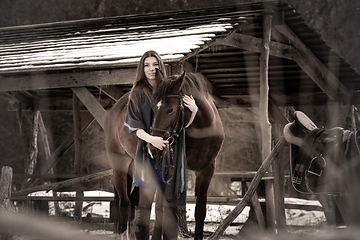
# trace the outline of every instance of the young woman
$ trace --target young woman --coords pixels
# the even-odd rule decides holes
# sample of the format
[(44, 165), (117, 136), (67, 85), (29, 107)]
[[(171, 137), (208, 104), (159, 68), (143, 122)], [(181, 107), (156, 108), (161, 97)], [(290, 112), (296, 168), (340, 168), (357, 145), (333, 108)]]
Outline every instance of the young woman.
[[(131, 91), (124, 128), (128, 133), (135, 134), (138, 138), (135, 163), (135, 173), (136, 185), (139, 189), (139, 202), (135, 212), (135, 232), (137, 240), (149, 239), (150, 212), (156, 189), (161, 189), (163, 200), (163, 239), (177, 239), (178, 231), (177, 207), (183, 207), (186, 202), (186, 181), (185, 186), (179, 193), (173, 190), (179, 188), (170, 183), (169, 185), (163, 182), (160, 170), (155, 167), (155, 160), (150, 157), (146, 146), (148, 143), (160, 150), (164, 148), (168, 141), (160, 137), (150, 135), (149, 132), (153, 119), (152, 102), (152, 96), (161, 82), (156, 75), (156, 68), (160, 69), (166, 79), (166, 70), (163, 61), (157, 52), (153, 51), (148, 51), (143, 54), (138, 65), (136, 77)], [(185, 133), (183, 132), (175, 142), (174, 162), (183, 163), (183, 165), (177, 165), (187, 169), (185, 158)], [(190, 121), (185, 127), (188, 127), (194, 119), (198, 109), (193, 96), (184, 96), (183, 100), (185, 105), (192, 113)]]

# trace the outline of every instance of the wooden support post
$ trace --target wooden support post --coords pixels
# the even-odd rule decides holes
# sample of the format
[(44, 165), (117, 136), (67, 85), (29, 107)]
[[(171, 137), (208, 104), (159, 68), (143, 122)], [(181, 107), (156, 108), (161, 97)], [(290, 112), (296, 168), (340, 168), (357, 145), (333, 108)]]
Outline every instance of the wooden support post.
[(6, 211), (15, 212), (15, 208), (10, 201), (11, 193), (13, 170), (12, 168), (8, 166), (4, 166), (1, 170), (0, 190), (0, 209), (1, 211), (5, 210)]
[[(8, 213), (12, 214), (16, 212), (16, 210), (10, 200), (11, 195), (12, 181), (13, 171), (11, 167), (5, 166), (1, 169), (0, 190), (0, 216), (2, 216)], [(13, 239), (13, 235), (9, 230), (9, 229), (3, 227), (0, 222), (0, 239)]]
[[(81, 174), (82, 172), (82, 147), (81, 124), (79, 105), (79, 101), (75, 93), (73, 93), (73, 109), (74, 131), (74, 141), (75, 151), (74, 166), (74, 170), (75, 174)], [(81, 199), (85, 196), (83, 191), (76, 191), (76, 197), (80, 199), (80, 200), (75, 201), (75, 207), (74, 216), (75, 220), (77, 220), (81, 221), (82, 217), (83, 200)]]
[[(251, 198), (252, 206), (254, 210), (256, 217), (256, 218), (258, 222), (260, 231), (263, 232), (264, 232), (266, 227), (265, 222), (264, 215), (262, 211), (260, 203), (258, 199), (258, 195), (256, 191), (255, 190), (253, 197)], [(246, 182), (247, 189), (249, 188), (250, 184), (250, 182)]]
[[(49, 159), (51, 155), (51, 151), (48, 139), (48, 137), (45, 125), (40, 111), (39, 118), (39, 125), (41, 141), (44, 149), (45, 155), (46, 160)], [(59, 215), (60, 213), (60, 208), (58, 202), (54, 202), (55, 214), (55, 215)], [(54, 174), (55, 169), (55, 165), (54, 167), (50, 169), (49, 173), (52, 174)], [(53, 196), (56, 197), (57, 197), (57, 192), (55, 191), (53, 191)]]
[[(273, 165), (274, 179), (274, 186), (275, 208), (275, 212), (276, 226), (278, 233), (282, 233), (287, 231), (286, 227), (285, 204), (284, 198), (285, 196), (285, 188), (284, 190), (285, 182), (285, 167), (289, 165), (288, 160), (289, 152), (284, 149), (279, 153), (279, 156)], [(273, 134), (276, 139), (282, 136), (283, 128), (288, 122), (288, 121), (277, 106), (273, 100), (269, 97), (269, 110), (270, 114), (276, 123), (274, 129)]]
[(276, 158), (278, 153), (283, 146), (284, 146), (285, 142), (284, 138), (282, 137), (271, 152), (269, 156), (265, 159), (260, 167), (256, 173), (248, 189), (248, 190), (243, 198), (232, 211), (224, 220), (219, 226), (214, 233), (210, 236), (209, 240), (212, 240), (219, 239), (220, 236), (226, 229), (236, 218), (243, 210), (248, 204), (248, 203), (254, 195), (255, 192), (261, 180), (261, 179), (265, 174), (268, 169), (274, 161)]
[[(285, 195), (285, 167), (286, 165), (284, 163), (285, 159), (289, 156), (283, 149), (279, 154), (278, 158), (276, 160), (273, 165), (274, 179), (274, 192), (275, 212), (276, 228), (278, 233), (283, 233), (287, 231), (286, 225), (285, 204), (285, 199), (284, 201)], [(274, 130), (278, 132), (277, 136), (281, 135), (284, 125), (276, 125)]]
[(31, 125), (31, 134), (29, 150), (29, 157), (26, 172), (28, 174), (33, 174), (35, 170), (35, 166), (37, 162), (38, 150), (38, 140), (39, 124), (38, 126), (39, 116), (40, 112), (39, 111), (35, 109), (33, 112), (33, 117)]
[[(271, 39), (271, 34), (272, 16), (270, 12), (264, 14), (263, 27), (263, 36), (261, 49), (260, 62), (260, 91), (259, 114), (260, 124), (262, 139), (262, 159), (269, 155), (271, 151), (271, 125), (269, 121), (268, 110), (268, 96), (269, 92), (268, 75), (268, 70), (270, 50), (269, 44)], [(275, 230), (275, 205), (274, 198), (273, 181), (265, 181), (266, 210), (267, 222), (267, 226), (269, 230)], [(271, 168), (268, 170), (271, 171)]]

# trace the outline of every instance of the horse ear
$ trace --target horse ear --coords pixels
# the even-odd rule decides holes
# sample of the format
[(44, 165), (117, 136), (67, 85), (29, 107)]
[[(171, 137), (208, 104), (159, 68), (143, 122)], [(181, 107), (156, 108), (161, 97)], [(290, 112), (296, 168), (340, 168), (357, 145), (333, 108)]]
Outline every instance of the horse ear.
[(176, 89), (181, 90), (184, 82), (185, 76), (186, 71), (184, 70), (183, 74), (177, 79), (175, 83), (173, 88)]
[(165, 79), (163, 72), (158, 68), (156, 68), (156, 79), (160, 81), (164, 81)]

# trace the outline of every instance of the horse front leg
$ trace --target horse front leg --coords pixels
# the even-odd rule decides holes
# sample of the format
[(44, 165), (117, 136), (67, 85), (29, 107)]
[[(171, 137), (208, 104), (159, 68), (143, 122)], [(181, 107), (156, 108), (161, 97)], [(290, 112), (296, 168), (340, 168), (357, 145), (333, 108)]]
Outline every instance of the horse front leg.
[(205, 169), (204, 169), (200, 172), (196, 172), (196, 177), (195, 196), (196, 200), (195, 213), (195, 240), (202, 240), (203, 238), (204, 221), (205, 221), (206, 214), (207, 194), (210, 183), (215, 170), (215, 167), (211, 164)]
[(163, 214), (164, 210), (163, 210), (165, 198), (165, 189), (158, 189), (156, 190), (155, 209), (155, 221), (154, 228), (151, 240), (161, 240), (162, 238), (162, 228)]

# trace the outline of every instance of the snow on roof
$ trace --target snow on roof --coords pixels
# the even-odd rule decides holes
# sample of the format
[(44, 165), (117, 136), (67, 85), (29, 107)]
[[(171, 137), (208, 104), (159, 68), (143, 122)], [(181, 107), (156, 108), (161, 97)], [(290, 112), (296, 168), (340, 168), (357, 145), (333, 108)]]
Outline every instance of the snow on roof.
[(136, 31), (136, 27), (132, 27), (130, 32), (128, 27), (124, 32), (122, 28), (112, 28), (93, 30), (79, 34), (79, 32), (71, 35), (64, 35), (58, 38), (52, 38), (27, 42), (0, 44), (0, 73), (35, 71), (97, 67), (113, 65), (135, 65), (139, 60), (142, 54), (149, 50), (155, 50), (160, 54), (165, 62), (177, 61), (192, 51), (214, 38), (218, 34), (226, 32), (232, 28), (232, 24), (224, 22), (199, 25), (195, 27), (190, 27), (183, 29), (169, 29), (147, 32), (142, 28), (141, 32)]

